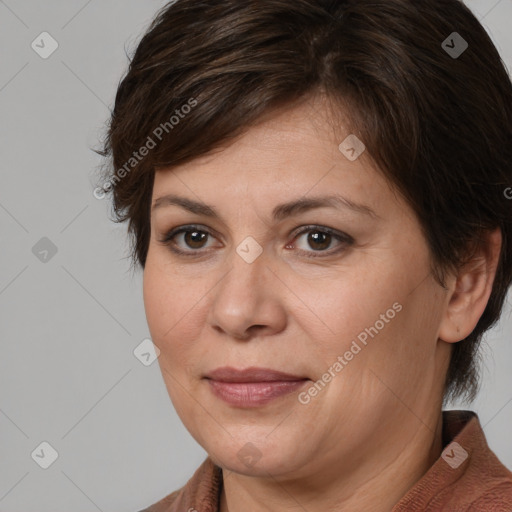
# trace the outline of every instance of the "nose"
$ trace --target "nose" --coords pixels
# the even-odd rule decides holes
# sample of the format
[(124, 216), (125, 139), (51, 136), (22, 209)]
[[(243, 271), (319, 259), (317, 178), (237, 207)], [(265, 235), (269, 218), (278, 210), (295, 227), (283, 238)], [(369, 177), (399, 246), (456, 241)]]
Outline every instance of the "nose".
[(242, 243), (238, 248), (234, 247), (230, 256), (231, 267), (211, 292), (211, 299), (209, 315), (209, 322), (212, 328), (219, 332), (234, 339), (247, 341), (255, 337), (267, 336), (282, 331), (286, 325), (286, 313), (283, 298), (286, 289), (280, 279), (276, 279), (275, 271), (272, 267), (271, 255), (265, 249), (253, 261), (245, 255), (244, 250), (251, 247)]

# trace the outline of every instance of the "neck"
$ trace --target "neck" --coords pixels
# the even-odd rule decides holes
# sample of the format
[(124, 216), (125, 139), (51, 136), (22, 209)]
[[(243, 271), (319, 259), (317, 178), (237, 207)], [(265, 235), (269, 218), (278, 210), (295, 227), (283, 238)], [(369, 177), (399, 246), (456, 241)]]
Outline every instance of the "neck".
[(416, 433), (405, 445), (401, 437), (402, 432), (389, 435), (387, 439), (380, 443), (380, 449), (371, 451), (372, 456), (362, 458), (355, 464), (330, 465), (323, 471), (316, 471), (310, 477), (297, 479), (283, 478), (257, 478), (223, 470), (223, 483), (220, 502), (220, 512), (271, 512), (285, 510), (292, 512), (346, 512), (356, 510), (365, 510), (365, 512), (390, 512), (393, 507), (414, 485), (428, 470), (439, 457), (442, 451), (442, 411), (436, 411), (425, 424), (418, 422), (407, 426)]

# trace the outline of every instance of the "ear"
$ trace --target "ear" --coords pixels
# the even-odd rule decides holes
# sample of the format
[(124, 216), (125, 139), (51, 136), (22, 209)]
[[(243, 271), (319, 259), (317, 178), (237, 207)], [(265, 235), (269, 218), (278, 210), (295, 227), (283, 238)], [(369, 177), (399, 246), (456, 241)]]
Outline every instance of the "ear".
[(440, 325), (439, 338), (447, 343), (455, 343), (467, 337), (474, 329), (484, 311), (491, 293), (501, 250), (502, 236), (500, 228), (486, 232), (477, 250), (469, 262), (461, 268), (450, 290), (447, 306)]

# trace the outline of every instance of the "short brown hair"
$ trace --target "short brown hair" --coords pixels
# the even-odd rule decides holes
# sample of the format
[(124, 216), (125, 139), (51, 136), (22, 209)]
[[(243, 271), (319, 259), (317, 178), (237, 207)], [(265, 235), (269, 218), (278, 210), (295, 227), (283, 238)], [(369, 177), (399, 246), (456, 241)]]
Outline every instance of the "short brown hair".
[(104, 190), (112, 193), (115, 222), (129, 221), (132, 263), (144, 267), (150, 238), (150, 206), (155, 168), (176, 166), (204, 154), (241, 134), (265, 114), (322, 90), (349, 113), (351, 131), (364, 141), (369, 155), (390, 182), (400, 191), (418, 217), (431, 252), (433, 273), (443, 287), (445, 271), (459, 269), (486, 231), (500, 227), (503, 245), (490, 299), (472, 334), (454, 346), (445, 386), (445, 399), (464, 396), (472, 401), (478, 389), (478, 349), (483, 333), (498, 320), (512, 276), (512, 256), (509, 245), (512, 233), (511, 206), (503, 191), (512, 184), (512, 84), (498, 52), (484, 28), (460, 0), (179, 0), (162, 7), (142, 38), (119, 85), (110, 122), (99, 153), (108, 159), (103, 169)]

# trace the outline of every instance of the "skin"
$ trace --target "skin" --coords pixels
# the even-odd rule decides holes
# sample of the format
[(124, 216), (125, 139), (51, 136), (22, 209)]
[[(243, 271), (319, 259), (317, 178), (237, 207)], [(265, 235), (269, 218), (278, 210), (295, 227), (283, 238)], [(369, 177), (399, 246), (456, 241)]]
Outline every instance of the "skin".
[[(153, 209), (151, 216), (151, 239), (144, 274), (144, 300), (151, 337), (160, 350), (159, 362), (169, 395), (185, 427), (223, 470), (222, 511), (388, 511), (401, 499), (442, 453), (441, 418), (443, 384), (453, 344), (472, 332), (489, 299), (501, 242), (500, 231), (490, 232), (485, 249), (477, 253), (472, 263), (448, 279), (445, 291), (430, 274), (429, 250), (413, 212), (373, 165), (367, 152), (351, 163), (337, 147), (350, 133), (343, 122), (333, 126), (326, 98), (315, 96), (290, 108), (275, 111), (222, 149), (175, 168), (156, 171), (152, 202), (169, 193), (211, 205), (220, 213), (218, 219), (192, 213), (174, 204)], [(212, 394), (204, 374), (218, 367), (266, 367), (310, 378), (309, 387), (324, 375), (364, 329), (374, 325), (396, 302), (403, 307), (306, 405), (299, 402), (297, 391), (257, 408), (232, 407)], [(375, 217), (341, 208), (327, 207), (305, 211), (277, 222), (270, 217), (275, 205), (303, 197), (328, 195), (334, 192), (374, 209)], [(179, 249), (200, 255), (196, 258), (176, 255), (161, 241), (172, 228), (198, 223), (201, 230), (213, 233), (202, 241), (179, 235), (173, 240)], [(254, 238), (264, 251), (249, 265), (235, 250), (248, 235)], [(327, 236), (325, 244), (307, 238), (323, 226), (349, 234), (355, 241), (349, 245)], [(260, 458), (250, 467), (236, 455), (249, 442), (256, 448)], [(294, 233), (311, 224), (317, 226), (298, 236)]]

